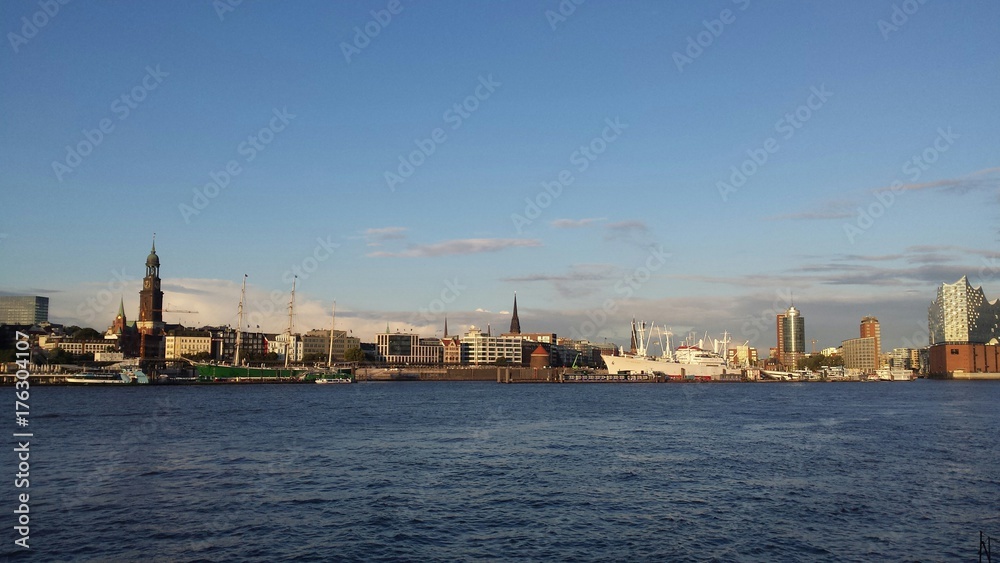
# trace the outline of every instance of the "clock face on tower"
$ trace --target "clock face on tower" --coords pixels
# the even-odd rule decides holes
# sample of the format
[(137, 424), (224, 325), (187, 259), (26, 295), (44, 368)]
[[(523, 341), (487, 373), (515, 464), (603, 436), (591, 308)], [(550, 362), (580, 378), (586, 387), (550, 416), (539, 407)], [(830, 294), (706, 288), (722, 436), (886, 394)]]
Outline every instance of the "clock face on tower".
[(146, 289), (150, 289), (151, 285), (151, 280), (147, 278), (147, 279), (144, 280), (144, 288)]

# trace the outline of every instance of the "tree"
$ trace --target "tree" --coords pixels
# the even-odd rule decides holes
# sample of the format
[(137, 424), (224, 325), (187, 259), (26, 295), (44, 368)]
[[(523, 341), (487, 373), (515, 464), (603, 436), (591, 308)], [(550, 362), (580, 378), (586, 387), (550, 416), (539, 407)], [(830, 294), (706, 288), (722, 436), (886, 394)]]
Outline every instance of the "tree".
[(71, 334), (71, 337), (75, 339), (86, 340), (91, 340), (100, 339), (104, 336), (96, 330), (92, 328), (86, 327), (88, 328), (80, 328)]
[(211, 360), (214, 358), (210, 352), (203, 351), (195, 354), (185, 354), (184, 357), (196, 362), (202, 362)]
[(364, 351), (359, 348), (351, 348), (345, 351), (345, 360), (349, 362), (361, 362), (365, 361), (365, 356)]

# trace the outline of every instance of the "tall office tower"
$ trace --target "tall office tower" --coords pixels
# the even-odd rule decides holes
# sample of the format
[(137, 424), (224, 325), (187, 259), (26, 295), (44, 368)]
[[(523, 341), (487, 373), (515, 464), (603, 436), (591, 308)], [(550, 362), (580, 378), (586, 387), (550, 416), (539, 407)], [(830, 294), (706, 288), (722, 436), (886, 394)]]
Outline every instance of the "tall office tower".
[(49, 298), (40, 296), (0, 296), (0, 324), (19, 325), (31, 325), (43, 323), (48, 321)]
[(860, 326), (860, 338), (874, 338), (876, 359), (881, 353), (880, 325), (877, 318), (873, 316), (867, 316), (862, 318)]
[(780, 331), (782, 336), (782, 341), (781, 360), (786, 369), (795, 369), (798, 360), (806, 356), (805, 347), (804, 318), (794, 306), (790, 306), (782, 318)]

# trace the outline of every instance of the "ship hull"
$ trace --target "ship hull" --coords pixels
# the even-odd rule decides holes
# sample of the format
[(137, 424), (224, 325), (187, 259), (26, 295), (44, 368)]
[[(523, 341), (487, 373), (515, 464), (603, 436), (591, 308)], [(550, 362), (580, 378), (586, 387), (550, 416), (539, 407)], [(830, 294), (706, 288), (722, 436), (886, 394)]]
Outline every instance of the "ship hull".
[(199, 364), (196, 368), (200, 378), (209, 380), (224, 379), (257, 379), (264, 380), (291, 379), (298, 378), (306, 370), (298, 369), (272, 368)]
[[(625, 372), (633, 374), (663, 374), (676, 378), (690, 378), (718, 380), (728, 373), (725, 366), (719, 365), (691, 364), (668, 361), (658, 358), (627, 356), (601, 355), (607, 367), (609, 373), (614, 374)], [(735, 369), (732, 374), (740, 374)]]

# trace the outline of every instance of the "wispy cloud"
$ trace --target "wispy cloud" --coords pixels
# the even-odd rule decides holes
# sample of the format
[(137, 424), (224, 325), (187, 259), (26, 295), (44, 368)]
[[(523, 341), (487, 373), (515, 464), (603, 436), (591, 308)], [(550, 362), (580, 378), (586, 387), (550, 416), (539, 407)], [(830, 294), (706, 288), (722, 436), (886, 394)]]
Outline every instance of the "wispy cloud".
[[(977, 171), (957, 178), (945, 179), (929, 182), (885, 186), (862, 192), (869, 198), (874, 194), (890, 191), (897, 193), (902, 192), (936, 191), (959, 194), (981, 191), (996, 190), (998, 200), (1000, 200), (1000, 166)], [(775, 216), (765, 217), (765, 220), (779, 221), (784, 220), (840, 220), (855, 217), (857, 207), (865, 202), (861, 199), (855, 200), (844, 200), (828, 201), (818, 205), (819, 209)]]
[(578, 228), (587, 227), (599, 222), (605, 221), (605, 218), (586, 218), (582, 219), (558, 219), (554, 220), (549, 224), (554, 228)]
[(498, 239), (476, 238), (474, 239), (458, 239), (423, 245), (413, 245), (405, 250), (398, 252), (377, 251), (368, 254), (369, 257), (403, 257), (410, 258), (433, 257), (452, 255), (461, 255), (496, 252), (510, 248), (521, 247), (539, 247), (543, 244), (537, 239)]
[(382, 241), (393, 240), (398, 240), (405, 239), (407, 228), (396, 226), (390, 227), (370, 228), (363, 231), (363, 237), (367, 242), (367, 246), (381, 246)]
[(621, 273), (617, 267), (606, 264), (582, 264), (573, 266), (566, 273), (554, 274), (543, 273), (505, 278), (504, 282), (531, 283), (543, 282), (551, 284), (553, 288), (560, 296), (568, 298), (583, 297), (596, 293), (610, 281), (620, 279)]
[(941, 180), (932, 182), (909, 184), (894, 188), (890, 187), (883, 187), (873, 191), (877, 192), (893, 190), (898, 191), (916, 191), (940, 189), (942, 191), (948, 191), (960, 193), (966, 193), (979, 190), (1000, 189), (1000, 167), (995, 167), (974, 172), (958, 178)]

